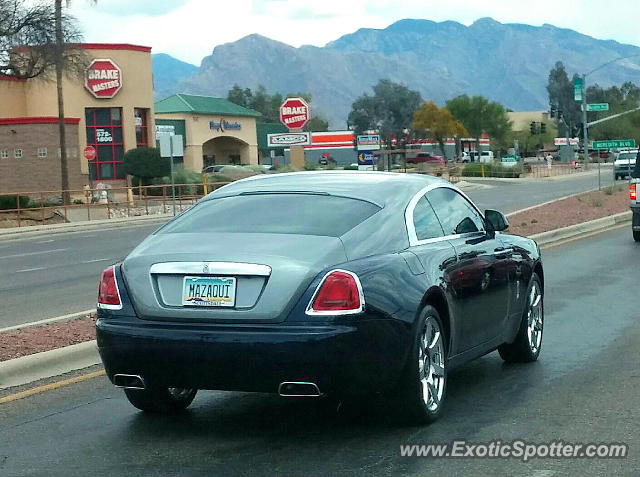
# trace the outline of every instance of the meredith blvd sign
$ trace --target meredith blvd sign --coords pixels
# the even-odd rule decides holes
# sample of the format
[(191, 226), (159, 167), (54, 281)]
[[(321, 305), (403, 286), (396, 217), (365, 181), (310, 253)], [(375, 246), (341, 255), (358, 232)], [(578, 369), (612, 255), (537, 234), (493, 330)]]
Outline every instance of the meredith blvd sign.
[(597, 149), (632, 148), (636, 148), (636, 143), (635, 139), (628, 139), (626, 140), (615, 140), (597, 141), (593, 141), (592, 146), (593, 149)]
[(594, 103), (590, 104), (587, 104), (587, 111), (591, 112), (602, 111), (608, 111), (609, 109), (609, 103)]

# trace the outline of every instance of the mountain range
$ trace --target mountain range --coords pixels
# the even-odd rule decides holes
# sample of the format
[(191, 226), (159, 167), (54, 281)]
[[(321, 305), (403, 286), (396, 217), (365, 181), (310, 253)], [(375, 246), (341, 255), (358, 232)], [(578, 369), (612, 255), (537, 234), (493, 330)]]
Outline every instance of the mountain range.
[[(287, 93), (296, 91), (311, 92), (313, 99), (312, 108), (314, 113), (328, 120), (333, 128), (344, 127), (353, 101), (381, 79), (387, 78), (419, 91), (424, 98), (441, 104), (459, 94), (482, 95), (499, 102), (513, 110), (542, 110), (548, 107), (546, 87), (549, 71), (557, 61), (562, 61), (570, 74), (588, 72), (615, 58), (640, 55), (640, 48), (610, 40), (601, 40), (573, 31), (546, 24), (539, 27), (522, 24), (502, 24), (490, 18), (483, 18), (468, 26), (453, 21), (437, 22), (415, 19), (401, 20), (383, 29), (363, 28), (329, 43), (323, 47), (309, 46), (294, 47), (253, 33), (237, 41), (216, 46), (198, 67), (163, 54), (154, 55), (153, 62), (157, 98), (178, 92), (226, 97), (228, 90), (235, 84), (253, 89), (263, 84), (269, 92)], [(629, 81), (640, 82), (640, 62), (637, 58), (622, 60), (599, 70), (588, 77), (587, 82), (608, 86)]]

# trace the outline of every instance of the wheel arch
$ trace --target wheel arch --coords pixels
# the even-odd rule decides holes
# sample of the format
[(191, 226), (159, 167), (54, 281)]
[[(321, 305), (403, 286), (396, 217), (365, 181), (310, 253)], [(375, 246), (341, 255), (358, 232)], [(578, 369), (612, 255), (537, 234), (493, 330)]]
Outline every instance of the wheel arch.
[(542, 288), (543, 292), (544, 290), (545, 283), (544, 276), (544, 272), (542, 264), (539, 260), (534, 266), (533, 272), (539, 276), (541, 282)]
[(451, 323), (451, 316), (447, 300), (443, 291), (438, 287), (434, 286), (427, 291), (422, 300), (419, 308), (418, 313), (422, 312), (425, 306), (429, 305), (435, 308), (440, 316), (446, 337), (445, 344), (446, 342), (446, 353), (449, 354), (452, 342)]

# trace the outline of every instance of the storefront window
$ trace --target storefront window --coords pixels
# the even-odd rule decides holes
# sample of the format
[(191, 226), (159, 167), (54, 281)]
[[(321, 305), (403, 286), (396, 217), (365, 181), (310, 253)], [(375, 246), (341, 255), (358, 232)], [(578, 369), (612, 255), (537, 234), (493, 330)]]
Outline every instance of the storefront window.
[(148, 109), (140, 108), (134, 108), (134, 115), (137, 147), (147, 147), (149, 143), (148, 136)]
[(89, 161), (90, 180), (110, 180), (123, 179), (125, 175), (122, 165), (124, 152), (121, 108), (87, 108), (85, 112), (86, 120), (86, 134), (87, 144), (96, 147), (97, 155), (95, 160)]

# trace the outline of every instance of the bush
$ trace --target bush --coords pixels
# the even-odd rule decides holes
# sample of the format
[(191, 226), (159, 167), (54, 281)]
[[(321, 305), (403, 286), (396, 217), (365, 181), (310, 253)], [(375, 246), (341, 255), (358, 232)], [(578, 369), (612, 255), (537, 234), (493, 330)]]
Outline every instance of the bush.
[(316, 163), (306, 162), (305, 161), (304, 169), (308, 171), (312, 171), (317, 170), (318, 166)]
[(20, 209), (27, 208), (31, 207), (31, 200), (29, 196), (0, 196), (0, 210), (8, 210), (20, 208)]
[(295, 172), (295, 170), (290, 166), (281, 166), (276, 169), (276, 172), (281, 173)]
[(495, 177), (518, 178), (523, 172), (523, 168), (521, 164), (515, 166), (509, 167), (493, 163), (472, 163), (464, 167), (461, 175), (468, 177)]
[(150, 185), (152, 179), (158, 177), (166, 176), (170, 174), (171, 166), (170, 159), (161, 157), (158, 148), (140, 147), (126, 151), (124, 158), (124, 169), (126, 173), (136, 177), (143, 185)]

